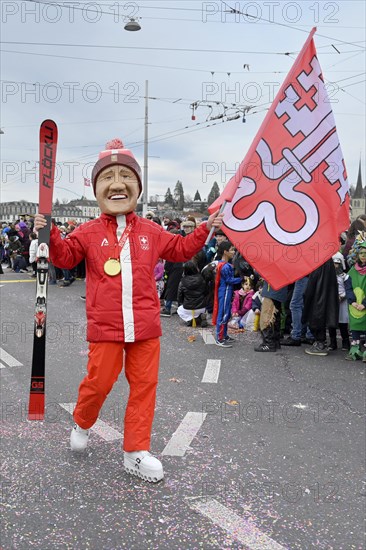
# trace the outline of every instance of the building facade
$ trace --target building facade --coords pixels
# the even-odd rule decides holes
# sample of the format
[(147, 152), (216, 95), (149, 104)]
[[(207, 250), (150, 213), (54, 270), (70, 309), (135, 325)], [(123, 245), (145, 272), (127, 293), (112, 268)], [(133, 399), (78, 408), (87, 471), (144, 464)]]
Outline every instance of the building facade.
[[(54, 204), (52, 210), (52, 216), (56, 222), (66, 223), (70, 220), (74, 220), (79, 223), (85, 222), (92, 218), (97, 218), (100, 214), (100, 210), (96, 201), (91, 201), (84, 199), (74, 200), (66, 204)], [(38, 203), (29, 202), (24, 200), (1, 203), (0, 206), (0, 222), (13, 222), (22, 219), (27, 219), (34, 216), (38, 211)]]
[(68, 203), (69, 206), (75, 206), (81, 210), (84, 221), (88, 220), (92, 218), (96, 218), (100, 216), (101, 212), (97, 203), (97, 201), (93, 200), (89, 200), (82, 198), (81, 200), (77, 199), (73, 200)]
[(0, 205), (0, 221), (7, 222), (13, 222), (21, 218), (26, 219), (36, 214), (38, 210), (38, 203), (29, 202), (24, 200), (14, 201), (2, 203)]

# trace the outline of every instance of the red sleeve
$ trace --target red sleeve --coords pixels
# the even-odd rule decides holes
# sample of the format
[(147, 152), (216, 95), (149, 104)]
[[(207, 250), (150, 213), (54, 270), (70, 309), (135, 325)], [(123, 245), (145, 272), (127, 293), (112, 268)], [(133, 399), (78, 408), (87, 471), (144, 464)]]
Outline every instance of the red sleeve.
[(85, 256), (85, 251), (81, 241), (82, 232), (80, 228), (75, 229), (67, 238), (62, 239), (58, 230), (55, 225), (52, 225), (50, 237), (50, 258), (52, 263), (57, 267), (64, 269), (71, 269), (77, 265)]
[(184, 262), (191, 259), (194, 255), (202, 249), (209, 233), (205, 223), (202, 223), (194, 232), (184, 237), (180, 235), (176, 235), (164, 230), (160, 233), (159, 242), (159, 256), (171, 262)]

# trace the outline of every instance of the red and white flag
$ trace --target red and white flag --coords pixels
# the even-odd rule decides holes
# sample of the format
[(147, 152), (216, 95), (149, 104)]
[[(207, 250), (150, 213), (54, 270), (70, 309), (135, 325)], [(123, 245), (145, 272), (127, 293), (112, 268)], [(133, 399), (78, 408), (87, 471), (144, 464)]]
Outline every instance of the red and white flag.
[(235, 175), (227, 184), (222, 194), (209, 208), (211, 213), (221, 206), (224, 213), (224, 232), (245, 258), (274, 289), (278, 289), (308, 274), (321, 265), (339, 250), (339, 234), (349, 226), (349, 187), (344, 162), (333, 115), (313, 41), (315, 27), (311, 32), (265, 118), (248, 152)]
[(85, 178), (84, 176), (84, 186), (90, 187), (91, 185), (91, 180), (89, 178)]

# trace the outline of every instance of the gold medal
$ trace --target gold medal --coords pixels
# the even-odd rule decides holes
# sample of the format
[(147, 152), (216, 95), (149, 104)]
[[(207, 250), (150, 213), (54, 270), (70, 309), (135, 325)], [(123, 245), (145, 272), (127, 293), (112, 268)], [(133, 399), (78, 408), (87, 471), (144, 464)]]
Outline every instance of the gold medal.
[(113, 258), (109, 258), (105, 263), (104, 265), (104, 269), (105, 273), (109, 276), (117, 276), (121, 271), (120, 261)]

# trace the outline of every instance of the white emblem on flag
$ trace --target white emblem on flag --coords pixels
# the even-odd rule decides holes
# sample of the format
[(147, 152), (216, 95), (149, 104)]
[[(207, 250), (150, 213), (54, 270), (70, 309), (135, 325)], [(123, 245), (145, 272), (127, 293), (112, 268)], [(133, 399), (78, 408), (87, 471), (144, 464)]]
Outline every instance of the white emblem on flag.
[(144, 250), (148, 250), (149, 248), (149, 244), (148, 237), (146, 236), (139, 236), (139, 239), (141, 247)]

